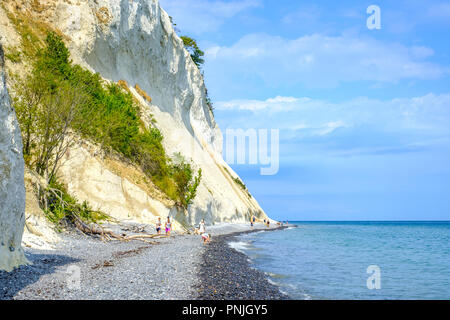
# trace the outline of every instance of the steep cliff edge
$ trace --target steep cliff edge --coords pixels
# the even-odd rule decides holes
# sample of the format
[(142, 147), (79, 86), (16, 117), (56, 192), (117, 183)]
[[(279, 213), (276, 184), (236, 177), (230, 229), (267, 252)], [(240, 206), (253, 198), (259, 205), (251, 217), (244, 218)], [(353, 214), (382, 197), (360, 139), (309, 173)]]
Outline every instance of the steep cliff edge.
[[(100, 74), (105, 79), (112, 82), (122, 81), (140, 102), (146, 124), (150, 125), (147, 115), (151, 114), (156, 121), (155, 125), (162, 133), (164, 146), (169, 155), (179, 152), (187, 158), (192, 160), (196, 169), (202, 168), (202, 180), (193, 203), (189, 207), (187, 212), (175, 209), (173, 202), (167, 201), (139, 183), (139, 171), (136, 179), (124, 174), (127, 165), (121, 164), (111, 165), (111, 161), (98, 156), (98, 152), (85, 143), (79, 143), (69, 150), (60, 171), (60, 178), (68, 187), (68, 191), (81, 201), (88, 201), (90, 205), (103, 211), (118, 219), (127, 219), (151, 223), (159, 216), (173, 215), (180, 224), (191, 225), (203, 218), (209, 222), (245, 222), (254, 214), (262, 219), (267, 217), (255, 199), (233, 180), (237, 176), (222, 158), (222, 135), (206, 102), (205, 88), (202, 75), (174, 31), (169, 17), (156, 0), (80, 0), (76, 1), (58, 0), (36, 1), (4, 0), (4, 10), (0, 8), (0, 19), (6, 19), (5, 11), (14, 13), (19, 16), (30, 17), (53, 28), (63, 35), (74, 62)], [(13, 23), (0, 23), (0, 30), (9, 46), (18, 46), (18, 37), (11, 31)], [(11, 69), (17, 69), (19, 64), (11, 64)]]
[(22, 142), (19, 128), (13, 108), (11, 106), (10, 99), (6, 85), (4, 69), (4, 55), (2, 47), (0, 43), (0, 270), (10, 271), (15, 267), (27, 263), (21, 244), (22, 237), (25, 221), (25, 198), (24, 175), (24, 162), (22, 152)]

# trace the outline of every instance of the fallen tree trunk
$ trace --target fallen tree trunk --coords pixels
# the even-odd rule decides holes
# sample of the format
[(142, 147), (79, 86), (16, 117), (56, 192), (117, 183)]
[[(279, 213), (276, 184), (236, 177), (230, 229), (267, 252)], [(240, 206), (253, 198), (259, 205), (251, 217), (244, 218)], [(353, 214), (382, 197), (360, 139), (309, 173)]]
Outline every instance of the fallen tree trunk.
[(155, 234), (153, 235), (135, 235), (127, 236), (126, 235), (125, 240), (130, 240), (142, 238), (164, 238), (169, 237), (166, 235)]
[[(76, 228), (86, 234), (97, 235), (101, 236), (102, 240), (109, 240), (115, 239), (121, 241), (127, 241), (136, 240), (148, 243), (154, 244), (156, 242), (149, 241), (145, 239), (163, 238), (167, 237), (166, 235), (156, 234), (151, 235), (145, 234), (130, 235), (113, 233), (113, 231), (102, 228), (101, 226), (95, 223), (87, 223), (77, 214), (71, 210), (70, 215), (65, 217), (73, 222)], [(56, 197), (60, 203), (63, 208), (73, 207), (63, 199), (61, 191), (57, 189), (51, 188), (47, 188), (46, 191)]]
[(72, 213), (72, 217), (74, 221), (75, 226), (81, 231), (84, 233), (101, 235), (102, 237), (106, 235), (116, 239), (119, 240), (125, 240), (124, 236), (115, 233), (109, 230), (104, 229), (98, 225), (93, 223), (89, 224), (89, 225), (82, 221), (82, 219), (78, 216)]

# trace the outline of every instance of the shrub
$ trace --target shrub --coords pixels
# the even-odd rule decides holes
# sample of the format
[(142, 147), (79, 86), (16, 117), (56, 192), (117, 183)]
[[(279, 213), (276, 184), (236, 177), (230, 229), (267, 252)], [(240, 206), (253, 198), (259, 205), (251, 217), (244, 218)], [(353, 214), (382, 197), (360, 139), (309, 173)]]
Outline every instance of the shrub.
[(97, 223), (109, 219), (109, 216), (100, 211), (93, 210), (86, 201), (80, 204), (76, 199), (68, 194), (64, 186), (53, 178), (50, 183), (46, 192), (43, 205), (45, 214), (49, 220), (58, 225), (65, 219), (73, 222), (75, 218), (79, 218), (86, 223)]
[(8, 48), (7, 52), (5, 54), (5, 58), (9, 60), (13, 63), (19, 63), (22, 61), (21, 54), (21, 53), (17, 48), (13, 47), (14, 48)]
[(178, 153), (175, 158), (176, 162), (172, 166), (172, 173), (175, 180), (176, 181), (177, 193), (179, 197), (178, 200), (182, 206), (187, 208), (189, 204), (191, 204), (196, 195), (197, 188), (201, 180), (202, 172), (200, 168), (195, 176), (191, 165)]
[(231, 178), (242, 190), (246, 192), (249, 198), (251, 198), (252, 197), (246, 186), (239, 177), (233, 177), (229, 171), (226, 167), (223, 167), (223, 168)]
[(189, 52), (193, 61), (197, 66), (199, 68), (202, 66), (205, 61), (202, 57), (204, 56), (204, 52), (199, 48), (195, 40), (187, 36), (182, 36), (179, 38), (181, 38), (185, 47)]

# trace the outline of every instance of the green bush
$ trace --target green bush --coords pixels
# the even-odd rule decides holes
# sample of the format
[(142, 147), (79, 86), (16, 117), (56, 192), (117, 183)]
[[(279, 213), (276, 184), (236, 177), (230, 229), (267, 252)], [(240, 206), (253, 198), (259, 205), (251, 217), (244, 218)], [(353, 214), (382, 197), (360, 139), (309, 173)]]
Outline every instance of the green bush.
[(249, 198), (251, 198), (252, 197), (246, 186), (239, 177), (233, 177), (229, 171), (226, 167), (223, 167), (223, 168), (231, 178), (242, 190), (246, 192)]
[(45, 203), (43, 205), (45, 213), (48, 219), (57, 225), (59, 225), (63, 219), (66, 219), (73, 222), (76, 216), (86, 223), (97, 223), (109, 219), (109, 216), (99, 211), (92, 210), (86, 201), (81, 204), (73, 197), (68, 194), (64, 186), (54, 179), (50, 183), (46, 192)]
[(182, 206), (186, 207), (191, 204), (193, 199), (195, 198), (197, 189), (201, 179), (202, 173), (201, 169), (199, 169), (196, 177), (190, 164), (179, 154), (175, 155), (178, 159), (177, 163), (172, 165), (172, 173), (177, 185), (177, 192), (180, 197), (178, 199)]
[(197, 66), (199, 68), (203, 65), (205, 61), (202, 57), (204, 56), (204, 52), (199, 48), (196, 42), (194, 39), (187, 36), (183, 36), (179, 37), (181, 38), (185, 47), (189, 52), (193, 61)]

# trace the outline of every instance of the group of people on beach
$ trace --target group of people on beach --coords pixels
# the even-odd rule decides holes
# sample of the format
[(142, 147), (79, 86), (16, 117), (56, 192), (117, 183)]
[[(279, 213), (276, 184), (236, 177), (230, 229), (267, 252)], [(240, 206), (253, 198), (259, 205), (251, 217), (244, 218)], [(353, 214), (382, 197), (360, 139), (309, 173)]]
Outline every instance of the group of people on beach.
[[(207, 233), (206, 232), (205, 222), (203, 218), (199, 225), (199, 227), (194, 229), (194, 234), (200, 234), (204, 244), (209, 243), (211, 240), (211, 235)], [(169, 215), (166, 220), (164, 225), (165, 229), (165, 234), (169, 237), (172, 230), (172, 221)], [(158, 235), (160, 235), (162, 231), (162, 224), (161, 217), (158, 217), (158, 220), (156, 224), (156, 231)], [(257, 219), (253, 214), (250, 219), (250, 224), (252, 228), (256, 223)], [(269, 229), (270, 227), (270, 220), (268, 219), (264, 219), (263, 222)], [(283, 223), (278, 223), (278, 225), (283, 225)]]
[[(196, 228), (195, 231), (196, 234), (200, 234), (203, 240), (203, 243), (209, 243), (211, 240), (211, 235), (207, 233), (206, 232), (205, 222), (203, 218), (199, 224), (199, 228)], [(170, 216), (168, 216), (166, 221), (165, 224), (165, 234), (170, 237), (170, 233), (172, 229), (172, 222)], [(162, 217), (158, 217), (158, 220), (156, 224), (156, 231), (158, 235), (161, 234), (162, 225), (161, 218)]]
[[(250, 224), (252, 228), (256, 222), (256, 217), (253, 215), (252, 215), (250, 220)], [(264, 225), (267, 225), (265, 226), (270, 227), (270, 220), (268, 219), (264, 219), (263, 221)]]
[(195, 231), (193, 231), (197, 234), (200, 234), (202, 238), (204, 244), (209, 243), (211, 240), (211, 235), (207, 233), (206, 232), (205, 222), (204, 219), (202, 219), (199, 225), (199, 228), (195, 228)]
[[(165, 224), (165, 234), (168, 236), (170, 236), (170, 233), (172, 229), (172, 223), (170, 217), (168, 216), (166, 221)], [(158, 220), (156, 224), (156, 230), (157, 234), (161, 234), (161, 228), (162, 226), (161, 217), (158, 217)]]

